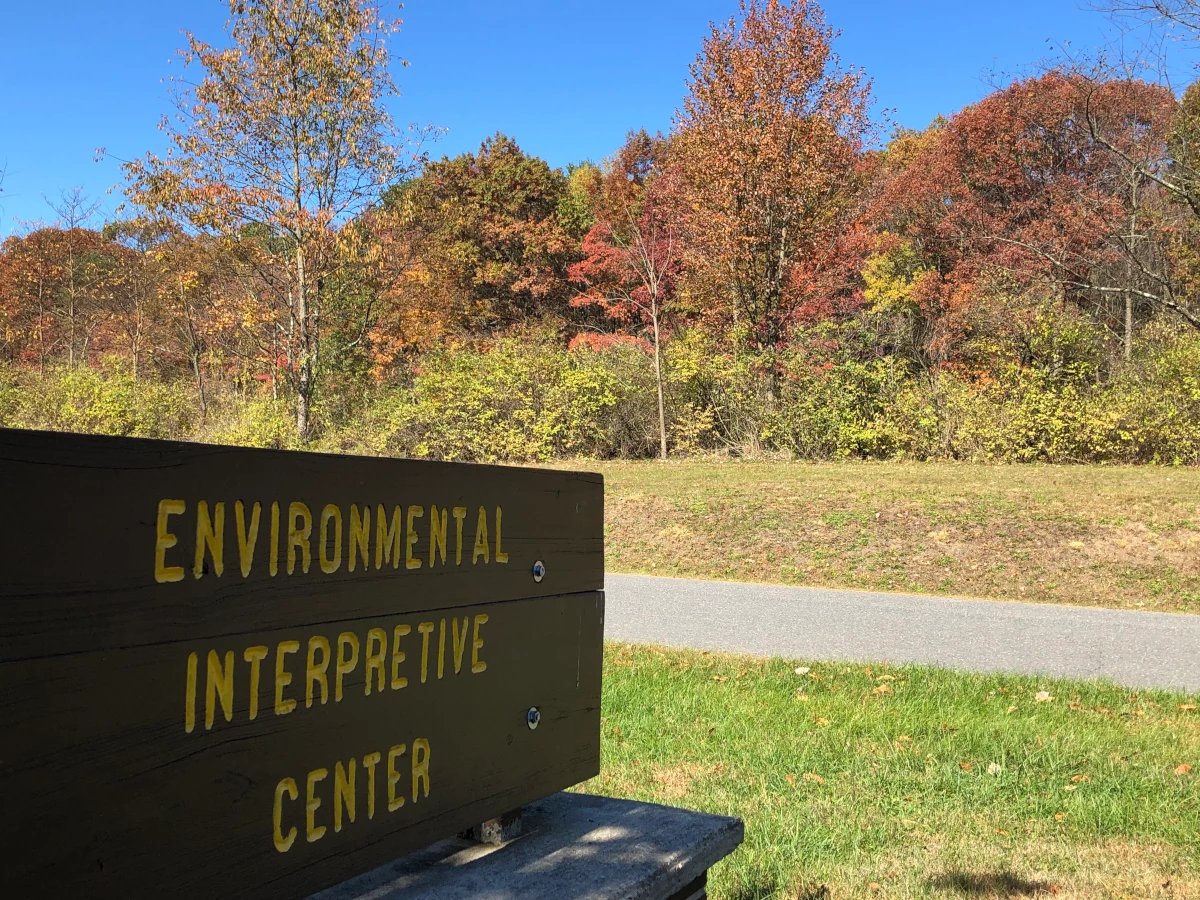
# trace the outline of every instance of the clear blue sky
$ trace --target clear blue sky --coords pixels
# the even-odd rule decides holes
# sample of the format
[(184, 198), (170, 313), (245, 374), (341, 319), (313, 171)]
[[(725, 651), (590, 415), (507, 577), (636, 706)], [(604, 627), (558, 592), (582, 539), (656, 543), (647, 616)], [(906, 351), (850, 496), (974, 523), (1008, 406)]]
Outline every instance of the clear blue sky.
[[(392, 49), (412, 65), (395, 73), (404, 95), (392, 107), (397, 122), (431, 122), (450, 129), (433, 153), (455, 154), (474, 147), (500, 129), (555, 165), (610, 154), (629, 128), (667, 129), (684, 91), (686, 75), (710, 20), (725, 20), (737, 10), (737, 0), (409, 0), (401, 14), (406, 22)], [(185, 28), (219, 44), (228, 7), (222, 0), (65, 0), (7, 4), (0, 36), (0, 164), (7, 168), (0, 201), (0, 238), (24, 228), (21, 222), (54, 217), (41, 197), (80, 185), (110, 212), (119, 202), (117, 164), (92, 161), (97, 146), (126, 159), (163, 146), (155, 124), (168, 107), (162, 78), (180, 67), (169, 62)], [(918, 128), (983, 96), (990, 71), (1015, 72), (1040, 60), (1061, 41), (1083, 50), (1105, 42), (1106, 20), (1076, 0), (915, 0), (827, 0), (828, 21), (844, 33), (837, 46), (845, 62), (864, 67), (873, 78), (880, 107), (892, 108), (899, 123)]]

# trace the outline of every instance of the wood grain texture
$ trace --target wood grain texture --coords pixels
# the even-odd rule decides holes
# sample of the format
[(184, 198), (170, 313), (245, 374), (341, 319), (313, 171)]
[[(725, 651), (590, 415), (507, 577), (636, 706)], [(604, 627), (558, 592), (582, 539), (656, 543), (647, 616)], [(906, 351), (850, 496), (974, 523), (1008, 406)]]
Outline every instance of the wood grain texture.
[[(603, 630), (602, 483), (596, 475), (329, 456), (0, 430), (0, 480), (7, 506), (0, 525), (0, 778), (0, 858), (12, 896), (302, 896), (592, 776), (599, 770), (599, 714)], [(268, 574), (266, 512), (272, 502), (304, 502), (316, 517), (330, 503), (339, 507), (344, 532), (349, 505), (467, 507), (470, 531), (478, 508), (503, 508), (503, 544), (509, 563), (464, 561), (407, 567), (348, 570), (345, 537), (338, 571), (320, 572), (315, 545), (309, 574)], [(224, 572), (217, 578), (209, 551), (200, 578), (194, 577), (195, 519), (181, 514), (167, 559), (184, 567), (187, 577), (169, 584), (154, 581), (159, 500), (225, 502)], [(263, 504), (262, 532), (249, 577), (241, 574), (232, 506), (238, 500)], [(342, 802), (342, 829), (334, 830), (335, 766), (355, 764), (355, 818)], [(402, 744), (393, 793), (406, 803), (389, 812), (388, 751)], [(273, 821), (279, 784), (294, 779), (297, 798), (283, 788), (278, 832)], [(368, 762), (374, 752), (374, 813), (368, 818)], [(540, 585), (530, 575), (534, 560), (544, 560), (548, 574)], [(308, 779), (323, 770), (312, 784), (317, 805), (308, 823)], [(411, 765), (428, 757), (428, 790)], [(536, 731), (525, 724), (530, 706), (543, 714)], [(428, 517), (417, 548), (427, 563)], [(294, 828), (296, 836), (283, 852), (276, 843)]]
[[(128, 646), (273, 627), (279, 623), (304, 624), (458, 604), (599, 590), (603, 579), (603, 482), (599, 475), (519, 468), (366, 458), (0, 429), (0, 479), (7, 513), (0, 520), (4, 565), (0, 573), (0, 658), (8, 659)], [(319, 572), (315, 558), (308, 574), (270, 576), (267, 567), (269, 504), (303, 501), (316, 518), (327, 503), (338, 505), (346, 519), (351, 504), (370, 508), (419, 505), (427, 514), (417, 521), (419, 556), (426, 558), (430, 506), (467, 508), (466, 539), (470, 542), (478, 508), (504, 508), (504, 542), (510, 563), (453, 564), (350, 572), (344, 544), (341, 570), (329, 576)], [(225, 572), (193, 579), (194, 509), (199, 500), (225, 503)], [(172, 520), (179, 542), (168, 555), (188, 571), (180, 583), (158, 584), (152, 579), (158, 502), (166, 497), (186, 501), (189, 512)], [(233, 504), (263, 504), (254, 568), (247, 579), (238, 571)], [(530, 568), (540, 558), (548, 572), (540, 585), (531, 579)]]

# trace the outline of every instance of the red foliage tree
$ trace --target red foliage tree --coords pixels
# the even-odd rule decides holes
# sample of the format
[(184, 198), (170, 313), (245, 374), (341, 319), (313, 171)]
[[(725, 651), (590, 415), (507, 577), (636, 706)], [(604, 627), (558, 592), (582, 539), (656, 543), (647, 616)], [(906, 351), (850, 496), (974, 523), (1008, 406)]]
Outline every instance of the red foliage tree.
[(679, 242), (672, 207), (677, 187), (675, 176), (664, 168), (668, 143), (659, 135), (652, 137), (644, 131), (629, 134), (624, 146), (607, 167), (593, 203), (597, 220), (582, 242), (583, 260), (569, 267), (569, 279), (585, 288), (572, 304), (599, 306), (612, 319), (649, 328), (656, 383), (661, 458), (666, 459), (668, 451), (661, 349), (665, 317), (672, 305), (681, 265)]
[[(916, 250), (922, 275), (914, 294), (928, 316), (960, 320), (963, 306), (979, 296), (974, 289), (987, 274), (999, 274), (1016, 286), (1051, 285), (1062, 299), (1111, 317), (1104, 308), (1109, 297), (1137, 298), (1163, 307), (1181, 308), (1169, 292), (1140, 288), (1139, 279), (1162, 286), (1169, 281), (1162, 256), (1142, 233), (1161, 225), (1165, 208), (1151, 178), (1137, 174), (1122, 154), (1150, 168), (1166, 164), (1165, 144), (1176, 100), (1166, 88), (1137, 81), (1097, 81), (1077, 74), (1055, 73), (1017, 82), (966, 109), (927, 136), (901, 170), (891, 175), (872, 209), (870, 219), (876, 231), (900, 237)], [(943, 337), (958, 328), (941, 328)]]

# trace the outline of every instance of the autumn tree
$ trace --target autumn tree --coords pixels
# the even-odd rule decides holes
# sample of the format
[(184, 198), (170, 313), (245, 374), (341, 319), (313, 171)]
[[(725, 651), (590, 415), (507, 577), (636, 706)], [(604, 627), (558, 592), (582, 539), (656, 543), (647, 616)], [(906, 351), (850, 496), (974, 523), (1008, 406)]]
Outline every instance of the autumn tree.
[(675, 141), (681, 174), (689, 200), (686, 220), (690, 267), (705, 277), (717, 300), (724, 302), (751, 349), (763, 357), (776, 381), (775, 353), (785, 340), (800, 298), (793, 289), (796, 268), (818, 257), (823, 246), (840, 231), (857, 184), (856, 167), (869, 126), (870, 83), (860, 72), (844, 68), (830, 46), (836, 37), (814, 0), (742, 0), (739, 18), (713, 28), (691, 70), (690, 90), (677, 117)]
[[(1171, 310), (1194, 327), (1200, 327), (1194, 304), (1190, 303), (1200, 285), (1200, 87), (1194, 81), (1184, 92), (1167, 135), (1165, 151), (1157, 155), (1140, 153), (1110, 131), (1102, 109), (1089, 105), (1080, 121), (1094, 142), (1109, 152), (1131, 187), (1148, 185), (1147, 195), (1164, 197), (1167, 202), (1150, 229), (1128, 228), (1126, 263), (1131, 282), (1140, 281), (1142, 303)], [(1154, 81), (1163, 93), (1176, 94), (1170, 73), (1176, 63), (1171, 57), (1180, 44), (1194, 50), (1200, 45), (1200, 3), (1195, 0), (1094, 0), (1092, 7), (1107, 14), (1124, 32), (1115, 61), (1100, 56), (1072, 61), (1072, 69), (1094, 82), (1113, 81), (1131, 83), (1142, 77)], [(1174, 267), (1175, 279), (1162, 277), (1164, 260)], [(1138, 292), (1130, 291), (1125, 294), (1127, 311)], [(1152, 268), (1146, 267), (1144, 256), (1151, 256)]]
[(568, 177), (539, 158), (526, 154), (512, 139), (499, 133), (481, 143), (479, 151), (428, 163), (420, 177), (396, 186), (386, 197), (385, 208), (394, 214), (396, 227), (407, 230), (406, 240), (394, 245), (404, 258), (414, 253), (408, 283), (397, 288), (410, 294), (425, 293), (428, 300), (421, 304), (443, 320), (446, 330), (456, 327), (478, 332), (502, 328), (528, 318), (565, 312), (571, 295), (566, 268), (577, 258), (579, 211), (571, 202)]
[(413, 181), (390, 188), (381, 206), (366, 216), (362, 222), (377, 250), (377, 262), (373, 269), (372, 290), (378, 300), (366, 347), (375, 379), (380, 382), (396, 370), (404, 358), (432, 349), (462, 327), (468, 315), (464, 292), (442, 261), (439, 242), (432, 237), (437, 225), (426, 213), (426, 198), (412, 190)]
[(160, 295), (162, 272), (154, 253), (155, 246), (162, 237), (158, 229), (136, 220), (122, 220), (106, 224), (102, 230), (105, 237), (120, 248), (123, 265), (119, 288), (114, 293), (109, 326), (114, 346), (124, 351), (130, 359), (134, 379), (141, 375), (147, 354), (166, 349), (170, 314)]
[(65, 277), (63, 260), (55, 245), (59, 233), (50, 229), (43, 229), (22, 237), (10, 237), (0, 248), (0, 318), (7, 358), (13, 360), (36, 361), (39, 370), (44, 369), (47, 361), (57, 349), (59, 339), (55, 316), (59, 286)]
[(649, 325), (656, 385), (661, 459), (666, 459), (668, 451), (661, 349), (665, 315), (672, 303), (681, 266), (680, 244), (674, 217), (674, 177), (666, 175), (667, 141), (660, 135), (651, 136), (644, 130), (630, 133), (625, 144), (608, 164), (594, 188), (593, 213), (596, 221), (582, 241), (584, 259), (569, 268), (570, 278), (585, 289), (573, 302), (578, 305), (597, 305), (618, 322)]
[(311, 436), (311, 407), (317, 388), (327, 310), (344, 261), (341, 242), (344, 225), (375, 202), (383, 188), (395, 182), (406, 170), (385, 101), (397, 93), (389, 72), (387, 40), (400, 23), (385, 20), (376, 0), (230, 0), (229, 48), (218, 49), (189, 34), (183, 62), (200, 70), (200, 79), (176, 81), (173, 98), (178, 115), (162, 121), (172, 152), (125, 164), (132, 198), (141, 205), (194, 231), (257, 244), (262, 254), (249, 254), (245, 277), (258, 282), (253, 292), (282, 319), (296, 400), (296, 427), (301, 440)]
[[(1076, 73), (1051, 72), (1036, 78), (1019, 80), (960, 112), (922, 141), (904, 168), (892, 172), (872, 211), (874, 225), (884, 238), (871, 275), (891, 277), (893, 286), (878, 294), (903, 292), (934, 318), (962, 317), (967, 305), (978, 301), (982, 283), (999, 276), (1017, 291), (1047, 291), (1052, 298), (1071, 302), (1121, 334), (1127, 353), (1132, 341), (1134, 301), (1187, 314), (1163, 251), (1164, 206), (1151, 174), (1160, 170), (1166, 159), (1166, 138), (1175, 104), (1169, 90), (1134, 80), (1095, 81)], [(930, 360), (946, 358), (945, 346), (932, 350)], [(941, 340), (954, 337), (955, 328), (940, 327)]]
[(112, 317), (127, 274), (123, 250), (96, 231), (80, 227), (62, 228), (40, 228), (24, 236), (9, 238), (0, 249), (0, 314), (3, 318), (4, 336), (12, 355), (24, 359), (36, 359), (41, 369), (51, 358), (61, 357), (69, 367), (88, 361), (94, 340)]

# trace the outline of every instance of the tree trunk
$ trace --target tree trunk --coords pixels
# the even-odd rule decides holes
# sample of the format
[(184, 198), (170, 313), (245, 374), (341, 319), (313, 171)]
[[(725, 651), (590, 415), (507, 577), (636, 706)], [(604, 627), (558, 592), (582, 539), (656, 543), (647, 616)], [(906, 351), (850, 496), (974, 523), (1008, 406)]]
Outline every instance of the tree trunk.
[(75, 306), (73, 289), (69, 292), (68, 311), (68, 318), (69, 322), (68, 337), (69, 346), (68, 349), (68, 367), (73, 369), (75, 365)]
[(660, 448), (660, 459), (664, 460), (668, 459), (668, 452), (667, 435), (665, 421), (665, 411), (663, 382), (661, 366), (659, 314), (657, 302), (653, 300), (652, 313), (652, 318), (654, 342), (654, 358), (659, 426)]
[(310, 350), (310, 327), (306, 290), (304, 253), (302, 247), (297, 247), (296, 254), (297, 278), (296, 323), (299, 329), (298, 385), (297, 389), (296, 408), (297, 436), (302, 443), (307, 443), (310, 435), (310, 406), (312, 386), (312, 360)]
[(37, 331), (39, 347), (39, 374), (44, 374), (45, 359), (46, 355), (45, 344), (45, 316), (43, 300), (44, 300), (44, 282), (39, 279), (38, 286), (38, 304)]
[(202, 420), (206, 418), (207, 412), (206, 394), (203, 380), (202, 369), (200, 365), (200, 350), (193, 348), (191, 355), (191, 359), (196, 380), (198, 395), (198, 400), (200, 408)]
[(141, 317), (139, 313), (131, 340), (132, 372), (135, 382), (139, 376), (139, 362), (141, 342)]
[(1133, 323), (1133, 298), (1131, 292), (1125, 291), (1125, 314), (1124, 337), (1124, 356), (1126, 361), (1130, 361), (1132, 357)]
[(1133, 296), (1131, 290), (1133, 283), (1133, 260), (1129, 257), (1136, 252), (1137, 192), (1138, 183), (1135, 175), (1131, 183), (1131, 207), (1129, 241), (1126, 263), (1125, 319), (1124, 326), (1124, 356), (1126, 361), (1130, 361), (1132, 357), (1133, 325)]

